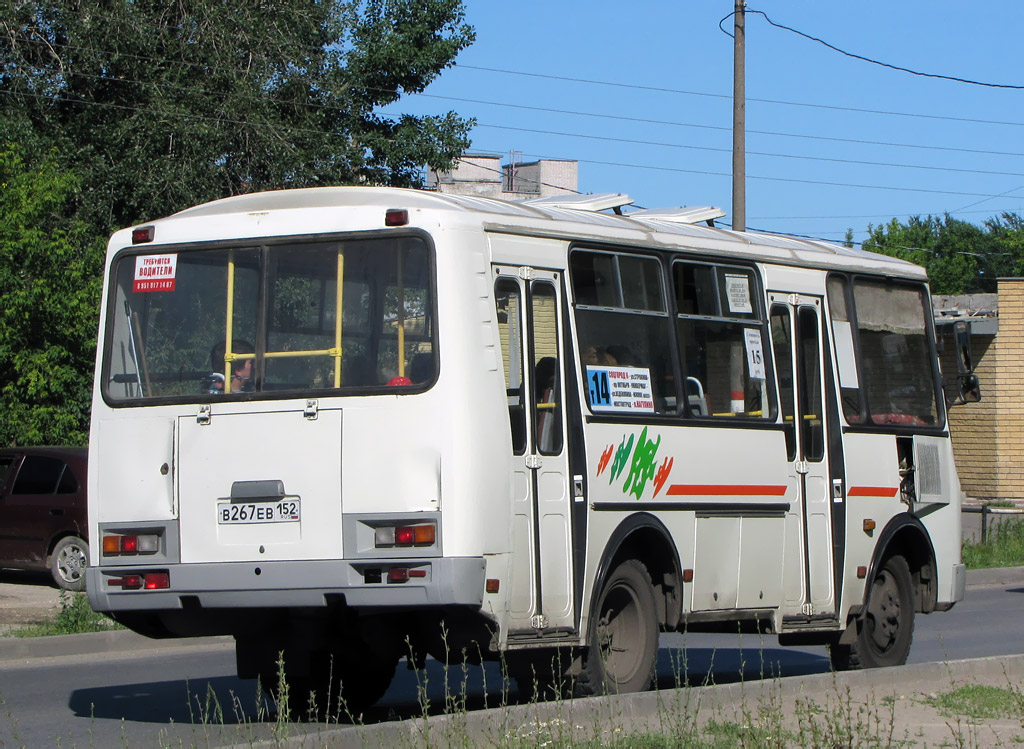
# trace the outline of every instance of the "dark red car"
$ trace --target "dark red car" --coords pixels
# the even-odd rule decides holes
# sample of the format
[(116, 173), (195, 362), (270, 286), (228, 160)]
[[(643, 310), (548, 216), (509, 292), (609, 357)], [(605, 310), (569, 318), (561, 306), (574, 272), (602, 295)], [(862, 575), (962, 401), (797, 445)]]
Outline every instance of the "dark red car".
[(25, 447), (0, 449), (0, 567), (50, 571), (56, 583), (64, 590), (83, 591), (88, 554), (87, 537), (87, 449), (71, 447)]

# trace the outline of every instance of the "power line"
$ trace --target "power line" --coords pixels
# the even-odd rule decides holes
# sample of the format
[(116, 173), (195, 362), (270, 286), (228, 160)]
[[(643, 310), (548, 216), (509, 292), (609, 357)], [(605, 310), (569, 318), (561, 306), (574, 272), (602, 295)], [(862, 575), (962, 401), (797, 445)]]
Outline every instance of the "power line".
[[(994, 176), (1024, 177), (1024, 173), (963, 169), (957, 168), (845, 159), (764, 152), (747, 151), (747, 156), (757, 156), (794, 159), (866, 166), (876, 166), (906, 169), (914, 169)], [(705, 146), (700, 146), (593, 135), (499, 125), (477, 122), (476, 126), (481, 127), (592, 140), (599, 140), (611, 142), (723, 153), (731, 153), (731, 149)]]
[[(914, 169), (995, 176), (1011, 176), (1024, 177), (1024, 173), (977, 170), (921, 165), (809, 156), (779, 153), (750, 151), (748, 155), (869, 166), (878, 166), (892, 168)], [(477, 127), (483, 127), (541, 134), (651, 146), (724, 153), (730, 153), (729, 149), (712, 147), (601, 136), (536, 129), (522, 128), (484, 123), (477, 123)], [(313, 102), (289, 100), (268, 96), (269, 101), (328, 111), (344, 111), (343, 108)], [(215, 95), (215, 92), (171, 84), (161, 84), (133, 79), (117, 79), (121, 81), (157, 88), (170, 88), (197, 93)], [(103, 76), (80, 73), (73, 73), (77, 76), (97, 80), (109, 80), (108, 76)], [(508, 105), (531, 110), (544, 109), (525, 105)], [(574, 114), (588, 114), (564, 110), (551, 110)], [(398, 116), (392, 113), (385, 113), (389, 116)]]
[[(771, 26), (787, 31), (824, 46), (842, 55), (865, 62), (901, 72), (908, 73), (917, 76), (939, 79), (985, 87), (1018, 90), (1024, 90), (1024, 86), (1020, 85), (995, 83), (978, 81), (955, 76), (923, 72), (881, 61), (847, 51), (821, 39), (783, 24), (773, 21), (765, 12), (747, 8), (744, 13), (762, 16)], [(735, 11), (723, 17), (719, 23), (720, 30), (728, 36), (733, 36), (721, 26), (723, 22), (734, 15)]]
[[(706, 97), (732, 101), (731, 95), (702, 92), (599, 80), (511, 70), (455, 63), (453, 67), (505, 74), (571, 82), (665, 93)], [(938, 120), (967, 123), (1024, 127), (1024, 122), (1000, 121), (906, 112), (869, 109), (782, 100), (746, 97), (746, 101), (779, 105), (828, 110)]]
[[(466, 103), (480, 104), (529, 111), (536, 111), (647, 124), (655, 124), (730, 132), (730, 127), (678, 122), (581, 111), (541, 107), (529, 105), (417, 93), (407, 95), (413, 96)], [(994, 151), (914, 144), (898, 143), (768, 131), (748, 130), (749, 133), (773, 136), (858, 144), (976, 154), (1015, 157), (1024, 157), (1024, 153)], [(108, 76), (76, 72), (71, 72), (72, 76), (117, 83), (131, 83), (158, 89), (170, 88), (192, 93), (196, 92), (218, 97), (220, 93), (187, 86), (120, 77), (115, 79)], [(842, 160), (785, 154), (758, 152), (747, 152), (754, 155), (821, 160), (879, 166), (893, 166), (926, 169), (944, 169), (940, 167), (934, 167), (851, 160)], [(306, 101), (266, 96), (267, 101), (301, 107), (330, 111), (347, 112), (346, 108)], [(1024, 176), (1024, 174), (967, 170), (949, 168), (945, 170), (1001, 176)], [(675, 144), (664, 144), (624, 140), (632, 143), (673, 147), (682, 147)], [(684, 146), (699, 150), (717, 150), (698, 146)], [(370, 88), (377, 91), (386, 90)]]
[[(890, 185), (872, 185), (811, 180), (794, 178), (748, 175), (748, 179), (768, 181), (875, 190), (889, 190), (903, 192), (916, 192), (934, 194), (990, 198), (999, 196), (978, 193), (920, 188), (899, 187)], [(576, 158), (576, 162), (604, 166), (610, 166), (676, 173), (680, 173), (732, 178), (730, 173), (686, 169), (678, 167), (672, 167), (597, 160), (580, 159)], [(539, 156), (531, 154), (534, 158), (565, 158), (563, 157)]]
[[(731, 127), (615, 115), (575, 110), (569, 110), (511, 103), (420, 93), (415, 93), (410, 96), (493, 106), (530, 111), (544, 112), (605, 119), (628, 122), (731, 132)], [(828, 136), (747, 129), (746, 133), (770, 136), (855, 144), (942, 151), (972, 154), (1017, 157), (1024, 157), (1024, 153), (995, 151), (954, 147), (843, 138)]]

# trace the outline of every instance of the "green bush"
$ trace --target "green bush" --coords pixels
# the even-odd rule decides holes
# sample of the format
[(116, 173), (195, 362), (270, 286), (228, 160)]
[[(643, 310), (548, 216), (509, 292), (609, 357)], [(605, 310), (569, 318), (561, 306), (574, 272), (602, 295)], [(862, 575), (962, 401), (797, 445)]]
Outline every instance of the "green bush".
[(59, 601), (59, 609), (53, 621), (13, 630), (11, 634), (18, 637), (29, 637), (74, 634), (105, 631), (122, 628), (106, 616), (92, 610), (85, 593), (73, 593), (62, 590)]
[(975, 569), (1016, 566), (1024, 566), (1024, 519), (1011, 519), (999, 523), (986, 541), (977, 543), (965, 539), (962, 546), (962, 559), (968, 569)]

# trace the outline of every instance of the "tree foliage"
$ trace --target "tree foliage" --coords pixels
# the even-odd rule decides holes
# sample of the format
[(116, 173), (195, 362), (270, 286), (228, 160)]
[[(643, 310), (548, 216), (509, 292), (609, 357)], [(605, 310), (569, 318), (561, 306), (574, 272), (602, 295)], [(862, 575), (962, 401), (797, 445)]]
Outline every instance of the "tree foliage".
[(9, 121), (20, 120), (58, 149), (62, 162), (73, 165), (81, 177), (87, 219), (105, 233), (218, 197), (264, 189), (362, 183), (408, 186), (418, 184), (421, 167), (446, 168), (468, 144), (467, 133), (472, 123), (451, 113), (435, 116), (386, 115), (380, 108), (396, 104), (403, 94), (422, 91), (474, 39), (472, 29), (463, 23), (462, 0), (262, 0), (252, 3), (230, 3), (223, 0), (0, 0), (0, 103)]
[(435, 116), (394, 115), (384, 112), (405, 94), (423, 91), (474, 38), (459, 0), (258, 0), (249, 4), (208, 0), (0, 0), (0, 289), (0, 444), (84, 443), (87, 435), (104, 239), (115, 229), (151, 220), (208, 200), (257, 190), (339, 184), (418, 185), (423, 165), (445, 170), (467, 146), (470, 122), (451, 112)]
[(3, 290), (3, 303), (0, 307), (0, 444), (82, 444), (86, 443), (104, 241), (92, 235), (90, 227), (73, 216), (79, 196), (74, 175), (59, 169), (52, 153), (40, 158), (27, 158), (24, 148), (9, 143), (0, 149), (0, 286)]
[(897, 257), (924, 266), (928, 272), (932, 292), (938, 294), (958, 294), (980, 292), (995, 292), (998, 277), (1021, 274), (1024, 269), (1024, 222), (1018, 214), (1006, 213), (988, 220), (981, 226), (946, 216), (911, 217), (905, 224), (895, 219), (884, 225), (868, 227), (869, 236), (863, 245), (864, 249)]

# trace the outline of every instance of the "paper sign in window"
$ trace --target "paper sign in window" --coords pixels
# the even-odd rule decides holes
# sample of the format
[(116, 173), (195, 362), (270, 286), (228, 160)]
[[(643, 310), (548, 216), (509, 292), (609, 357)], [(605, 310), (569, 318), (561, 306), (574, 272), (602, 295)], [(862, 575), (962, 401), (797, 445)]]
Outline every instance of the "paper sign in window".
[(744, 332), (745, 336), (745, 344), (748, 364), (749, 378), (757, 380), (766, 380), (763, 354), (761, 334), (760, 330), (747, 328)]
[(135, 271), (133, 285), (133, 292), (173, 291), (175, 287), (176, 265), (177, 254), (167, 254), (163, 255), (144, 255), (136, 257)]
[(833, 320), (833, 331), (835, 340), (836, 354), (841, 388), (857, 389), (859, 384), (851, 323), (847, 321)]
[(749, 278), (744, 275), (725, 274), (726, 288), (726, 293), (730, 312), (751, 314), (753, 311), (750, 293)]
[(587, 381), (588, 399), (593, 412), (655, 412), (650, 373), (649, 368), (627, 367), (587, 366)]

